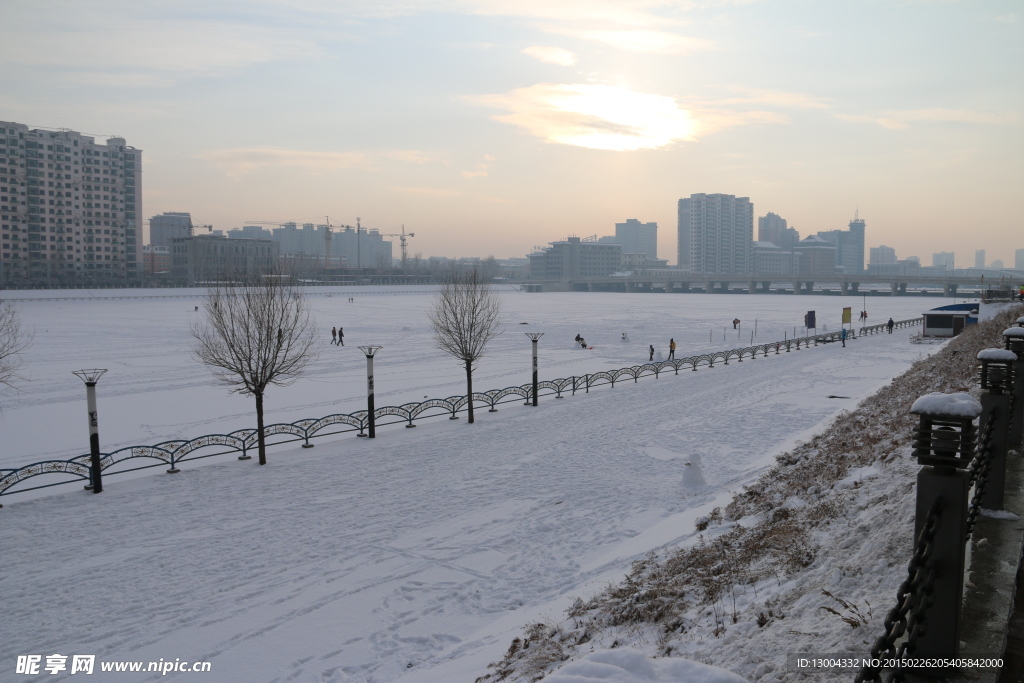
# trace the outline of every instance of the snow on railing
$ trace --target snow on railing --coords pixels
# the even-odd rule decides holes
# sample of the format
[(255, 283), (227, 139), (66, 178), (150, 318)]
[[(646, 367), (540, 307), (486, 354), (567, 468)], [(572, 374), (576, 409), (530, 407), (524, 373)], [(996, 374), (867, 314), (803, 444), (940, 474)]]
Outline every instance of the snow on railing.
[[(588, 392), (592, 388), (631, 379), (636, 382), (642, 377), (659, 377), (664, 372), (695, 371), (701, 366), (729, 365), (730, 360), (741, 361), (804, 348), (841, 341), (843, 332), (836, 331), (669, 360), (538, 382), (538, 396), (551, 395), (562, 398), (564, 393)], [(152, 445), (125, 447), (100, 455), (100, 473), (106, 476), (167, 465), (169, 472), (177, 472), (179, 463), (231, 453), (241, 453), (238, 459), (247, 460), (258, 439), (257, 429), (246, 428), (225, 434), (211, 434), (188, 440), (171, 440)], [(46, 460), (15, 469), (0, 468), (0, 496), (92, 479), (91, 456), (86, 454), (66, 460)], [(317, 418), (269, 425), (264, 428), (265, 437), (282, 435), (286, 437), (266, 445), (274, 445), (302, 441), (304, 447), (311, 447), (310, 438), (355, 431), (363, 436), (369, 424), (368, 411), (362, 410), (347, 414), (341, 413)], [(458, 413), (469, 409), (466, 394), (374, 409), (375, 427), (404, 423), (407, 428), (415, 427), (415, 420), (445, 416), (458, 420)], [(472, 394), (474, 406), (483, 404), (495, 413), (499, 404), (519, 401), (532, 402), (532, 383)], [(60, 481), (13, 490), (18, 484), (39, 475), (65, 475)], [(156, 460), (158, 462), (106, 471), (122, 462)], [(921, 317), (894, 323), (900, 327), (921, 322)]]

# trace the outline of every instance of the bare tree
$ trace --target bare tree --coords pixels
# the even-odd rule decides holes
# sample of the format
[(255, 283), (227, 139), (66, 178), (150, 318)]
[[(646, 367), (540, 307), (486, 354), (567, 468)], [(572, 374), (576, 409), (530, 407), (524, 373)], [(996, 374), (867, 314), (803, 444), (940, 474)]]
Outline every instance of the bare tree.
[(21, 364), (20, 353), (28, 348), (32, 341), (33, 335), (24, 329), (16, 310), (11, 301), (0, 303), (0, 384), (13, 388), (15, 381), (22, 378), (17, 374)]
[(489, 341), (499, 334), (500, 300), (476, 269), (462, 272), (452, 269), (446, 274), (441, 289), (435, 297), (429, 316), (434, 332), (437, 347), (464, 363), (467, 377), (468, 421), (474, 423), (472, 377), (474, 366), (483, 355)]
[(211, 290), (205, 304), (205, 319), (192, 323), (193, 355), (198, 361), (210, 367), (217, 381), (232, 387), (232, 392), (255, 396), (257, 417), (259, 464), (266, 464), (263, 406), (264, 393), (269, 385), (286, 386), (294, 382), (308, 365), (317, 358), (316, 337), (308, 305), (301, 291), (278, 271), (268, 275), (248, 277), (234, 285), (219, 285)]

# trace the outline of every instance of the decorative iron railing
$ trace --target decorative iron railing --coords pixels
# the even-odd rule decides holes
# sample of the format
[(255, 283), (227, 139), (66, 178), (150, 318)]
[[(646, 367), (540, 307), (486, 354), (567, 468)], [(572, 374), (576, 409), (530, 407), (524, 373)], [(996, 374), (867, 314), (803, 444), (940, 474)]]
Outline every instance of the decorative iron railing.
[[(729, 365), (730, 361), (742, 362), (768, 356), (841, 340), (841, 332), (829, 332), (792, 339), (718, 351), (681, 358), (538, 382), (538, 395), (564, 398), (563, 394), (589, 393), (590, 389), (631, 379), (636, 383), (642, 377), (658, 377), (665, 372), (695, 371), (701, 366)], [(146, 446), (131, 446), (100, 454), (100, 471), (106, 476), (166, 465), (169, 472), (177, 472), (179, 463), (231, 453), (241, 453), (238, 459), (249, 459), (249, 452), (257, 446), (257, 429), (246, 428), (225, 434), (211, 434), (188, 440), (172, 440)], [(48, 460), (13, 469), (0, 468), (0, 496), (91, 479), (91, 455), (85, 454), (66, 460)], [(265, 438), (284, 435), (284, 438), (268, 442), (267, 446), (302, 441), (307, 448), (313, 438), (354, 431), (363, 435), (369, 426), (368, 411), (362, 410), (347, 414), (340, 413), (318, 418), (269, 425), (264, 428)], [(416, 420), (446, 416), (450, 419), (458, 419), (458, 413), (468, 411), (468, 400), (466, 394), (374, 409), (375, 427), (404, 423), (407, 428), (415, 427)], [(474, 405), (486, 406), (490, 412), (496, 412), (499, 404), (517, 401), (532, 402), (532, 383), (472, 394)], [(17, 487), (22, 483), (39, 475), (65, 475), (60, 481), (29, 487)], [(107, 470), (127, 462), (156, 460), (148, 464)], [(897, 323), (900, 327), (922, 321), (918, 318)]]

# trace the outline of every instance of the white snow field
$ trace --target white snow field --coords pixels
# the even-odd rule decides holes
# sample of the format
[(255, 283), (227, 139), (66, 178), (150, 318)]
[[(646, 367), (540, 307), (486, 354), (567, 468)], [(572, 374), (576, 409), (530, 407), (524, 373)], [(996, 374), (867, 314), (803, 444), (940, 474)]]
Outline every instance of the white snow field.
[[(502, 654), (526, 622), (560, 618), (570, 602), (621, 578), (633, 561), (655, 548), (685, 542), (694, 535), (694, 522), (772, 464), (774, 455), (888, 381), (928, 349), (908, 344), (908, 329), (837, 344), (606, 387), (562, 400), (547, 397), (537, 409), (509, 403), (496, 413), (477, 411), (477, 425), (443, 419), (420, 422), (418, 429), (383, 428), (373, 441), (348, 436), (317, 440), (315, 449), (272, 448), (266, 467), (228, 457), (183, 464), (181, 473), (107, 479), (100, 496), (70, 484), (40, 496), (5, 496), (0, 516), (4, 636), (0, 641), (0, 681), (30, 679), (14, 673), (17, 655), (95, 654), (98, 661), (210, 661), (211, 673), (170, 673), (166, 678), (229, 681), (472, 681)], [(188, 325), (198, 298), (28, 302), (18, 306), (37, 334), (25, 368), (31, 379), (4, 407), (3, 463), (6, 467), (84, 451), (84, 390), (69, 371), (82, 367), (110, 367), (100, 384), (100, 431), (104, 449), (252, 426), (251, 399), (229, 396), (187, 357)], [(706, 334), (734, 317), (758, 322), (758, 341), (773, 340), (811, 308), (834, 330), (843, 304), (859, 309), (859, 298), (727, 295), (509, 294), (505, 298), (506, 332), (479, 370), (476, 387), (489, 389), (528, 381), (529, 345), (522, 330), (542, 331), (541, 372), (546, 377), (601, 370), (646, 360), (646, 344), (676, 338), (683, 356), (708, 345)], [(294, 419), (362, 408), (365, 361), (352, 344), (372, 342), (386, 345), (377, 365), (379, 405), (460, 392), (461, 370), (431, 347), (423, 294), (391, 295), (360, 292), (313, 297), (320, 326), (345, 325), (346, 348), (327, 347), (310, 377), (268, 395), (269, 420)], [(878, 297), (868, 301), (872, 322), (910, 317), (945, 300)], [(640, 680), (645, 667), (623, 655), (602, 655), (575, 670), (595, 680), (617, 666), (616, 680)], [(725, 671), (657, 662), (652, 680), (733, 681)], [(102, 673), (98, 666), (90, 681), (158, 680), (161, 674)], [(574, 350), (571, 338), (579, 331), (596, 349)], [(67, 670), (45, 680), (70, 678)]]

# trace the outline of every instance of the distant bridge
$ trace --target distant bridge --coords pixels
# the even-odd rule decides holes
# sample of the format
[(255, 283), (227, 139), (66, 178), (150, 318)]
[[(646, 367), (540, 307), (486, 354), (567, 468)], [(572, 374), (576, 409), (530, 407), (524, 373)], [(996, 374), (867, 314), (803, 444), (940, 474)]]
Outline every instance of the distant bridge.
[(998, 278), (957, 276), (907, 275), (840, 274), (813, 276), (769, 275), (701, 274), (669, 269), (635, 270), (628, 276), (579, 277), (560, 280), (528, 280), (523, 283), (523, 290), (535, 292), (571, 291), (665, 292), (680, 293), (694, 292), (717, 293), (741, 292), (748, 293), (766, 293), (771, 292), (801, 294), (822, 293), (836, 292), (842, 295), (859, 295), (869, 288), (874, 291), (888, 287), (891, 295), (906, 295), (908, 287), (923, 288), (942, 288), (944, 296), (955, 296), (959, 287), (979, 289), (1016, 290), (1024, 283), (1024, 277), (1009, 275)]

